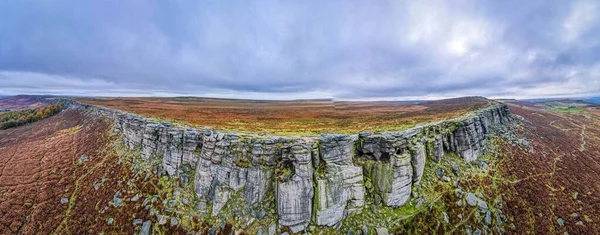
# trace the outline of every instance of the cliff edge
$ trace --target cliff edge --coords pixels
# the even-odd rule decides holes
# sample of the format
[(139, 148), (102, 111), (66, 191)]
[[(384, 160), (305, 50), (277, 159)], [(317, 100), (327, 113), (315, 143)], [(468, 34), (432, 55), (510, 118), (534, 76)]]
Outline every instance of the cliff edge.
[(141, 162), (148, 162), (161, 175), (179, 180), (182, 187), (192, 187), (196, 195), (192, 209), (217, 220), (222, 217), (235, 217), (239, 223), (232, 226), (243, 226), (264, 218), (270, 218), (276, 221), (278, 229), (297, 233), (305, 230), (310, 226), (336, 227), (341, 225), (348, 216), (360, 213), (365, 207), (365, 199), (377, 199), (386, 207), (398, 208), (406, 205), (413, 195), (413, 188), (420, 184), (428, 161), (439, 162), (448, 154), (456, 154), (467, 162), (474, 161), (488, 151), (488, 139), (493, 127), (511, 123), (513, 118), (507, 106), (501, 103), (495, 103), (483, 109), (457, 118), (419, 126), (403, 131), (396, 132), (345, 134), (325, 134), (307, 137), (271, 136), (226, 132), (208, 129), (198, 129), (167, 122), (162, 122), (121, 111), (81, 103), (71, 100), (61, 100), (67, 107), (106, 117), (114, 123), (114, 131), (120, 134), (121, 141), (128, 149), (138, 151)]

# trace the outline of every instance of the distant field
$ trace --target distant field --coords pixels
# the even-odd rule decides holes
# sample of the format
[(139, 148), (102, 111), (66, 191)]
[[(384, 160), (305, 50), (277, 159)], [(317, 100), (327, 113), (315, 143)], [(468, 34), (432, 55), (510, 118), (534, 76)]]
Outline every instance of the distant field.
[(123, 110), (145, 116), (180, 122), (199, 127), (209, 126), (213, 128), (249, 132), (257, 132), (286, 134), (354, 133), (368, 130), (375, 131), (400, 130), (408, 128), (420, 123), (437, 121), (461, 115), (486, 106), (492, 101), (479, 97), (471, 97), (425, 102), (417, 104), (404, 102), (342, 102), (327, 100), (279, 101), (265, 101), (220, 99), (185, 97), (183, 98), (82, 98), (77, 100), (85, 103)]

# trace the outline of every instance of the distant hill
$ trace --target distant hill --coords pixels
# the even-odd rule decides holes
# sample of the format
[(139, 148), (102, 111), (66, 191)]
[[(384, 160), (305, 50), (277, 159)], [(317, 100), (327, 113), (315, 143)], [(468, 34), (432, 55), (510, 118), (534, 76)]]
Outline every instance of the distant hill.
[(596, 104), (600, 104), (600, 97), (593, 97), (585, 99), (585, 101)]
[(52, 96), (40, 96), (20, 95), (15, 96), (11, 96), (5, 97), (0, 98), (0, 110), (12, 110), (10, 111), (28, 109), (40, 107), (53, 103)]

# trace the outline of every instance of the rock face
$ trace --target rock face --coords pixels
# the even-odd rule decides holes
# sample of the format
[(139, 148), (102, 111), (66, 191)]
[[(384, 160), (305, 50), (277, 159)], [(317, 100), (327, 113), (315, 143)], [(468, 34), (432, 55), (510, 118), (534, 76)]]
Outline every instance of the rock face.
[(451, 136), (450, 149), (455, 151), (468, 162), (473, 161), (485, 153), (486, 149), (487, 140), (486, 136), (489, 132), (491, 126), (505, 124), (513, 120), (506, 105), (495, 105), (481, 110), (473, 117), (465, 119), (457, 123), (457, 126)]
[(280, 139), (267, 139), (263, 140), (243, 138), (234, 134), (205, 131), (200, 157), (196, 166), (195, 185), (195, 190), (202, 203), (201, 208), (207, 208), (208, 204), (213, 202), (211, 214), (216, 215), (227, 202), (230, 196), (235, 193), (241, 193), (249, 205), (255, 205), (263, 201), (267, 192), (274, 190), (273, 184), (274, 180), (274, 169), (281, 155), (277, 145)]
[(313, 187), (312, 144), (302, 144), (300, 145), (294, 145), (284, 150), (282, 162), (284, 167), (290, 167), (290, 163), (294, 174), (287, 182), (278, 181), (277, 186), (277, 206), (280, 226), (287, 226), (291, 228), (292, 232), (296, 233), (305, 229), (310, 222), (312, 213), (312, 205), (311, 200), (306, 200), (313, 198), (314, 191)]
[(156, 159), (161, 165), (154, 166), (163, 174), (170, 177), (180, 177), (184, 185), (188, 172), (199, 200), (194, 207), (202, 213), (218, 216), (232, 201), (244, 200), (243, 205), (231, 205), (230, 208), (241, 207), (249, 209), (242, 216), (258, 218), (264, 215), (255, 211), (275, 211), (279, 227), (288, 227), (294, 233), (305, 230), (309, 225), (330, 226), (340, 225), (346, 216), (357, 213), (364, 208), (366, 197), (379, 198), (384, 205), (391, 207), (401, 207), (410, 199), (412, 184), (419, 184), (428, 161), (440, 162), (446, 153), (451, 152), (458, 154), (466, 161), (472, 161), (486, 153), (488, 134), (493, 126), (512, 122), (512, 116), (505, 104), (494, 104), (471, 115), (412, 128), (401, 132), (361, 133), (357, 135), (327, 134), (316, 137), (283, 137), (221, 132), (207, 129), (200, 130), (170, 123), (156, 121), (120, 111), (82, 104), (71, 100), (62, 100), (69, 108), (85, 110), (92, 115), (101, 115), (114, 120), (114, 130), (121, 134), (123, 144), (133, 150), (139, 150), (141, 160)]
[(362, 168), (354, 165), (352, 160), (354, 156), (354, 144), (358, 136), (338, 135), (322, 135), (319, 139), (320, 161), (317, 165), (318, 172), (315, 177), (316, 181), (316, 190), (317, 194), (314, 202), (316, 210), (315, 215), (316, 224), (331, 226), (338, 224), (347, 215), (361, 208), (364, 204), (364, 196), (365, 192), (363, 180)]

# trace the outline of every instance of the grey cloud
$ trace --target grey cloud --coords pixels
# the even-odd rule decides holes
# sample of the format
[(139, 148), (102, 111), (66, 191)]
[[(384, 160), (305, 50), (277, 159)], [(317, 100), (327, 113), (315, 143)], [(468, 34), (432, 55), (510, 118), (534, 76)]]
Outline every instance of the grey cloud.
[(598, 68), (600, 64), (600, 4), (596, 1), (433, 1), (360, 1), (349, 3), (345, 1), (138, 1), (40, 1), (3, 1), (0, 5), (0, 93), (47, 93), (123, 95), (211, 95), (232, 97), (315, 98), (325, 96), (337, 98), (394, 98), (428, 96), (456, 96), (469, 95), (534, 97), (538, 96), (591, 94), (600, 92)]

